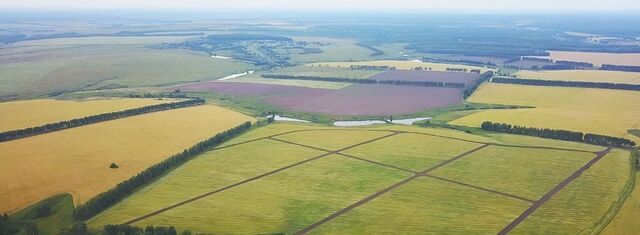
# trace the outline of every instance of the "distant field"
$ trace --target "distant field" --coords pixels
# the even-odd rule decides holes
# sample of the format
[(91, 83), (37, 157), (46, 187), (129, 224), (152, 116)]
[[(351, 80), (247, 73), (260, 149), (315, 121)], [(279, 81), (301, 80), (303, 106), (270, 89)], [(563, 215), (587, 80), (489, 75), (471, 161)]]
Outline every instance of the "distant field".
[(112, 99), (91, 99), (79, 101), (46, 99), (30, 100), (0, 103), (0, 113), (4, 114), (0, 116), (0, 132), (38, 126), (46, 124), (105, 113), (118, 111), (146, 106), (175, 101), (170, 99), (165, 99), (161, 100), (155, 99), (126, 99), (114, 98)]
[(279, 85), (292, 86), (313, 88), (326, 89), (341, 89), (346, 87), (352, 84), (347, 83), (331, 82), (320, 81), (300, 80), (291, 80), (277, 79), (263, 78), (258, 75), (249, 75), (233, 79), (225, 80), (225, 82), (250, 83)]
[(372, 76), (380, 73), (380, 71), (362, 70), (355, 70), (348, 68), (329, 67), (319, 66), (306, 66), (302, 65), (300, 66), (279, 68), (263, 72), (261, 73), (268, 74), (290, 75), (299, 76), (305, 76), (328, 77), (353, 78), (354, 79), (364, 78), (368, 78)]
[[(388, 125), (356, 128), (333, 128), (314, 125), (276, 123), (247, 133), (220, 148), (204, 153), (89, 221), (89, 227), (100, 228), (103, 224), (132, 222), (135, 226), (158, 225), (173, 225), (179, 230), (189, 229), (193, 232), (259, 234), (307, 232), (314, 234), (353, 234), (464, 233), (497, 233), (521, 214), (536, 200), (595, 156), (586, 145), (574, 144), (570, 150), (544, 150), (544, 146), (566, 147), (562, 141), (539, 142), (536, 138), (501, 135), (500, 141), (490, 137), (449, 130)], [(582, 215), (571, 219), (577, 221), (573, 226), (552, 221), (539, 224), (541, 216), (531, 215), (532, 224), (545, 231), (594, 232), (591, 222), (596, 224), (620, 195), (621, 186), (627, 182), (629, 170), (626, 151), (614, 150), (536, 212), (571, 217), (576, 213)], [(494, 146), (499, 143), (533, 144), (542, 147), (536, 149)], [(593, 210), (584, 205), (587, 197), (595, 206)], [(521, 231), (528, 231), (529, 226), (526, 219)], [(594, 188), (594, 195), (581, 191)]]
[(473, 69), (479, 69), (483, 72), (489, 70), (483, 67), (471, 66), (455, 64), (447, 64), (424, 62), (411, 61), (395, 60), (378, 60), (376, 61), (369, 61), (347, 62), (323, 62), (317, 63), (307, 64), (307, 66), (320, 66), (339, 67), (348, 68), (352, 65), (360, 65), (383, 66), (392, 66), (398, 69), (403, 70), (409, 70), (416, 67), (432, 68), (432, 71), (444, 71), (448, 68), (461, 68), (470, 70)]
[[(252, 97), (264, 103), (290, 111), (335, 116), (371, 116), (411, 114), (433, 108), (438, 108), (461, 104), (464, 88), (409, 86), (374, 84), (353, 84), (340, 89), (326, 89), (327, 82), (319, 82), (318, 86), (323, 88), (312, 88), (311, 81), (284, 80), (273, 84), (255, 83), (243, 83), (220, 81), (211, 81), (178, 85), (174, 88), (189, 92), (217, 92), (228, 95)], [(411, 80), (462, 83), (470, 83), (478, 78), (478, 74), (449, 72), (421, 71), (386, 71), (371, 77), (371, 79), (384, 80)], [(299, 86), (306, 83), (308, 86)], [(292, 84), (291, 86), (279, 84)]]
[(514, 74), (521, 78), (548, 80), (574, 81), (597, 82), (621, 83), (632, 84), (640, 84), (640, 73), (630, 72), (611, 71), (593, 70), (568, 70), (546, 71), (538, 71), (523, 70)]
[(350, 39), (340, 39), (316, 37), (292, 37), (295, 41), (318, 42), (324, 44), (317, 47), (323, 51), (321, 53), (299, 54), (290, 54), (292, 64), (293, 63), (303, 63), (327, 61), (347, 61), (352, 60), (356, 61), (361, 60), (370, 60), (372, 52), (371, 50), (356, 45), (357, 41)]
[[(73, 195), (75, 204), (81, 204), (96, 195), (107, 190), (144, 169), (198, 142), (253, 118), (219, 107), (208, 105), (194, 107), (158, 112), (89, 125), (12, 141), (0, 143), (0, 178), (4, 180), (0, 187), (0, 212), (11, 212), (24, 207), (39, 200), (53, 195), (67, 192)], [(111, 162), (119, 165), (119, 169), (109, 169)]]
[(411, 114), (431, 108), (442, 107), (461, 103), (463, 88), (455, 88), (426, 87), (385, 85), (359, 84), (351, 85), (342, 89), (323, 89), (269, 84), (224, 82), (212, 81), (180, 85), (175, 88), (188, 92), (217, 92), (229, 95), (254, 97), (261, 102), (291, 111), (336, 116), (390, 115), (405, 114)]
[(253, 69), (252, 65), (231, 60), (211, 58), (210, 56), (182, 50), (170, 50), (150, 49), (145, 46), (129, 45), (103, 45), (69, 47), (50, 51), (38, 51), (31, 53), (6, 54), (0, 53), (0, 98), (7, 97), (11, 98), (18, 97), (33, 96), (80, 90), (105, 89), (114, 88), (164, 85), (184, 82), (199, 81), (219, 79), (228, 75)]
[(151, 44), (170, 43), (182, 41), (192, 37), (188, 36), (129, 36), (125, 37), (111, 36), (98, 36), (94, 37), (79, 37), (59, 38), (38, 40), (24, 41), (13, 44), (12, 47), (29, 46), (51, 46), (74, 45), (98, 45), (121, 44), (140, 44), (144, 45)]
[(636, 66), (640, 66), (640, 53), (609, 53), (587, 52), (558, 51), (549, 51), (550, 55), (548, 58), (555, 60), (575, 61), (592, 63), (597, 66), (601, 66), (603, 64), (626, 65)]
[(472, 114), (450, 122), (452, 124), (478, 127), (483, 121), (492, 121), (526, 126), (573, 130), (617, 136), (628, 138), (639, 142), (640, 138), (628, 133), (627, 129), (634, 129), (640, 126), (640, 122), (637, 118), (640, 114), (640, 104), (629, 101), (640, 100), (640, 92), (600, 89), (528, 86), (507, 84), (485, 83), (468, 100), (472, 102), (504, 104), (531, 106), (537, 107), (530, 109), (498, 110), (488, 110)]
[(418, 81), (422, 81), (450, 83), (462, 83), (468, 85), (479, 78), (481, 76), (479, 74), (467, 73), (449, 72), (435, 71), (417, 71), (395, 70), (390, 71), (386, 71), (375, 75), (369, 79), (384, 81), (385, 80)]

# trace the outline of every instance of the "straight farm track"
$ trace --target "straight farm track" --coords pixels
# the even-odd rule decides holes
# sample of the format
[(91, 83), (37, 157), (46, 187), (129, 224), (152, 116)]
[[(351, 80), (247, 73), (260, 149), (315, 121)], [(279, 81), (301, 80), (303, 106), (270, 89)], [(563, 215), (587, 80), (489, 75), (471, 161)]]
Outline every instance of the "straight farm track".
[[(323, 153), (307, 159), (287, 165), (271, 171), (204, 193), (140, 216), (128, 220), (125, 224), (133, 224), (177, 208), (185, 206), (191, 203), (264, 178), (332, 155), (353, 159), (366, 163), (401, 171), (412, 174), (407, 177), (355, 202), (348, 206), (333, 212), (311, 224), (299, 229), (295, 234), (306, 234), (325, 224), (394, 190), (418, 178), (430, 178), (448, 184), (452, 184), (467, 188), (475, 191), (497, 195), (519, 201), (530, 205), (529, 209), (525, 211), (502, 231), (504, 233), (508, 232), (524, 220), (530, 214), (578, 177), (583, 172), (607, 154), (610, 148), (598, 152), (576, 149), (541, 146), (527, 146), (485, 142), (422, 132), (384, 129), (374, 129), (365, 131), (385, 133), (384, 135), (349, 145), (336, 150), (331, 150), (305, 143), (301, 143), (280, 137), (290, 134), (317, 131), (344, 131), (349, 129), (318, 128), (314, 129), (293, 130), (252, 139), (217, 148), (211, 151), (216, 151), (264, 140), (275, 141), (282, 143), (319, 151)], [(594, 158), (539, 199), (533, 199), (498, 190), (475, 185), (430, 174), (429, 173), (490, 146), (502, 147), (525, 148), (588, 153), (596, 155)], [(369, 159), (365, 157), (344, 153), (348, 150), (396, 136), (401, 136), (405, 134), (413, 134), (477, 144), (477, 146), (469, 149), (465, 152), (449, 158), (425, 169), (419, 171), (407, 169), (396, 165)]]

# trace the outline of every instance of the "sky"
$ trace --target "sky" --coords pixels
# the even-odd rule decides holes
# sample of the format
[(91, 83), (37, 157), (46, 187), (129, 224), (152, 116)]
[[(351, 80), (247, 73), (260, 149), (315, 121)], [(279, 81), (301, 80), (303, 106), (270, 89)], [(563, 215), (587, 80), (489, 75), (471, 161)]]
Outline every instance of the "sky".
[(477, 12), (481, 11), (498, 12), (611, 12), (620, 11), (640, 13), (640, 5), (637, 0), (493, 0), (489, 1), (469, 0), (346, 0), (0, 0), (0, 9), (25, 9), (48, 10), (77, 10), (84, 9), (95, 10), (110, 9), (161, 10), (199, 10), (216, 11), (251, 10), (307, 10), (324, 11), (328, 10), (343, 11), (391, 11), (432, 12)]

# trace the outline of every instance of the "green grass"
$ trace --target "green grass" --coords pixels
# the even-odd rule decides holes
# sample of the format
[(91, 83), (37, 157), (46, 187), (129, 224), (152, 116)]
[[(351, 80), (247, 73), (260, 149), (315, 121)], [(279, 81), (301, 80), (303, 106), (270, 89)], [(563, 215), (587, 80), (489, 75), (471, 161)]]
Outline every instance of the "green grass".
[(206, 198), (135, 223), (139, 226), (155, 224), (174, 224), (180, 229), (189, 227), (192, 231), (221, 234), (264, 234), (278, 232), (294, 232), (339, 210), (408, 176), (406, 173), (339, 156), (333, 155), (309, 163)]
[(207, 152), (170, 173), (166, 176), (146, 187), (127, 199), (94, 218), (90, 221), (90, 225), (96, 227), (109, 223), (122, 223), (151, 212), (191, 198), (241, 181), (282, 167), (314, 157), (323, 152), (278, 142), (271, 140), (262, 140), (260, 141), (237, 146), (233, 148), (229, 148)]
[(436, 170), (431, 174), (477, 186), (499, 191), (527, 198), (533, 200), (537, 200), (559, 183), (572, 174), (595, 156), (595, 154), (541, 149), (530, 149), (490, 146)]
[(402, 134), (380, 140), (374, 143), (361, 146), (345, 151), (345, 153), (355, 156), (404, 168), (405, 169), (416, 171), (422, 171), (441, 162), (467, 151), (480, 146), (480, 144), (471, 143), (430, 136), (415, 134)]
[[(32, 221), (36, 223), (40, 234), (57, 234), (62, 229), (69, 228), (73, 223), (73, 205), (72, 196), (68, 194), (60, 194), (43, 200), (34, 204), (11, 215), (12, 221), (20, 221), (24, 222), (28, 221)], [(36, 212), (39, 207), (45, 205), (49, 205), (50, 209), (50, 213), (48, 216), (41, 218), (37, 218)], [(19, 234), (26, 234), (24, 228)]]
[(629, 177), (628, 152), (621, 150), (613, 150), (569, 185), (531, 215), (522, 223), (513, 230), (513, 234), (584, 234), (599, 233), (608, 221), (608, 217), (613, 216), (610, 210), (618, 201)]
[(352, 145), (391, 134), (391, 132), (385, 131), (350, 130), (315, 130), (313, 131), (308, 131), (292, 133), (279, 136), (274, 138), (278, 139), (302, 144), (320, 148), (327, 150), (338, 150)]
[(428, 178), (418, 178), (402, 186), (317, 228), (312, 234), (496, 234), (530, 205), (523, 202), (487, 192), (470, 189), (465, 187)]

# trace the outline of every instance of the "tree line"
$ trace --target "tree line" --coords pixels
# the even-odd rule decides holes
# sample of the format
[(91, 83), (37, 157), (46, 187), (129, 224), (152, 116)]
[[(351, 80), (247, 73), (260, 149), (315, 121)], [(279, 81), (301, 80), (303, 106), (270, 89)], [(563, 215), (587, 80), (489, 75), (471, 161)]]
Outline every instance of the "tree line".
[(640, 72), (640, 66), (634, 66), (618, 65), (604, 64), (599, 68), (602, 70), (618, 71), (633, 72)]
[(465, 87), (465, 84), (461, 83), (439, 82), (427, 81), (398, 80), (386, 80), (364, 79), (341, 78), (335, 77), (328, 77), (306, 76), (282, 75), (261, 75), (262, 77), (267, 78), (275, 79), (296, 80), (326, 81), (331, 82), (355, 83), (360, 84), (379, 84), (388, 85), (411, 86), (436, 87), (457, 88), (461, 88)]
[(94, 123), (132, 116), (137, 115), (165, 110), (174, 109), (204, 104), (206, 100), (200, 99), (191, 99), (191, 100), (153, 105), (137, 108), (114, 112), (106, 113), (69, 120), (55, 123), (51, 123), (36, 127), (31, 127), (17, 130), (13, 130), (0, 133), (0, 142), (2, 142), (35, 135), (71, 128)]
[(502, 123), (497, 123), (486, 121), (481, 124), (481, 128), (484, 130), (491, 131), (508, 133), (513, 134), (533, 136), (537, 137), (561, 140), (580, 142), (591, 144), (607, 146), (624, 147), (633, 147), (637, 144), (630, 140), (623, 138), (603, 135), (573, 131), (544, 128), (537, 128), (514, 125)]
[[(103, 228), (104, 234), (107, 235), (178, 235), (177, 230), (172, 226), (147, 226), (143, 229), (139, 227), (128, 225), (107, 224)], [(180, 235), (191, 235), (191, 230), (184, 230)]]
[(396, 70), (396, 67), (394, 66), (380, 65), (382, 66), (368, 65), (351, 65), (350, 67), (351, 69), (368, 70)]
[(525, 85), (544, 86), (576, 87), (609, 89), (626, 90), (640, 91), (640, 84), (623, 84), (617, 83), (595, 82), (571, 81), (544, 80), (534, 79), (510, 78), (498, 77), (492, 78), (492, 82), (500, 83), (515, 84)]
[(477, 89), (482, 83), (487, 81), (491, 78), (492, 78), (494, 74), (493, 71), (488, 71), (484, 73), (470, 85), (466, 88), (463, 94), (464, 99), (465, 99), (471, 96)]
[(131, 194), (136, 189), (154, 180), (175, 168), (190, 160), (197, 155), (242, 133), (250, 129), (252, 126), (251, 122), (245, 122), (245, 123), (225, 131), (198, 143), (193, 146), (162, 161), (148, 168), (127, 180), (120, 183), (113, 188), (91, 199), (84, 204), (79, 206), (74, 209), (74, 218), (77, 220), (86, 220), (101, 212), (111, 206), (115, 204)]

